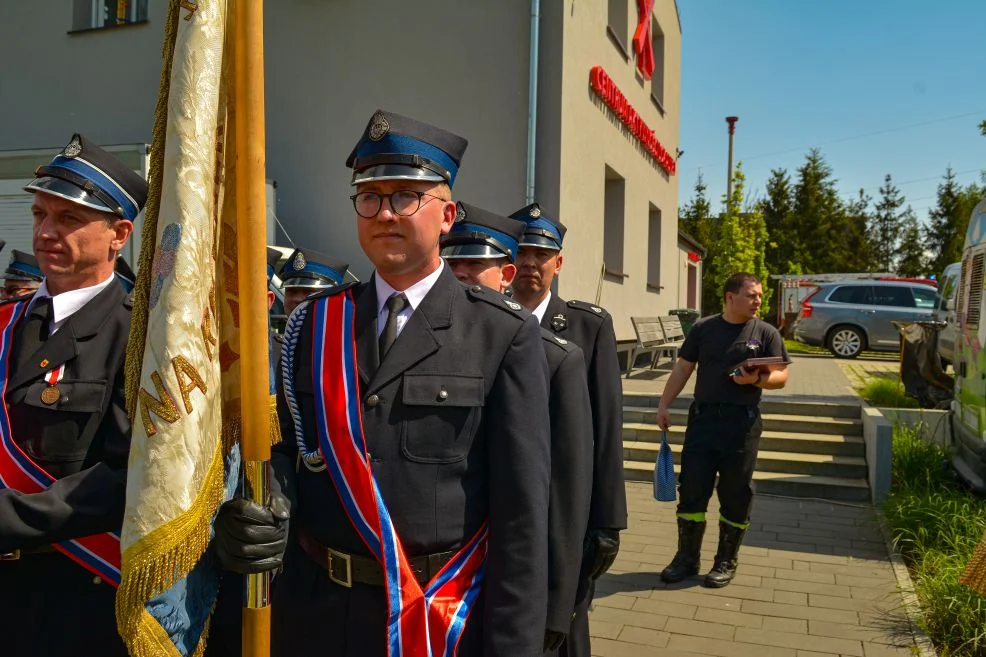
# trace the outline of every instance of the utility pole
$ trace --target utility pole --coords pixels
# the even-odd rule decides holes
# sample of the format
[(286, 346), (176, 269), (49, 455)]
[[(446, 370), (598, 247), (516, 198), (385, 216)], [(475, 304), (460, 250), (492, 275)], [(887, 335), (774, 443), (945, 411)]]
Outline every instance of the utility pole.
[(736, 116), (729, 116), (724, 119), (728, 125), (729, 143), (728, 150), (727, 193), (727, 204), (731, 202), (733, 178), (733, 141), (735, 130), (735, 125), (739, 118)]

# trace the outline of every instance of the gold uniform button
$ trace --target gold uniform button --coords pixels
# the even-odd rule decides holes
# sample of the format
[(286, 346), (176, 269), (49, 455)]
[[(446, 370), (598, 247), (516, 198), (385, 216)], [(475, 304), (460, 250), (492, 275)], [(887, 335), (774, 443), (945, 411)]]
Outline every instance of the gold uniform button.
[(378, 395), (373, 394), (366, 398), (366, 407), (373, 408), (379, 405), (380, 399)]

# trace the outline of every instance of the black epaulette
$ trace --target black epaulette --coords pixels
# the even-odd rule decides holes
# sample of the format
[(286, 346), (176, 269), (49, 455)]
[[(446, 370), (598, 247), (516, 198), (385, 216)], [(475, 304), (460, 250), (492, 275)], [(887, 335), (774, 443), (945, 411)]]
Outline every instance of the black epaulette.
[(567, 305), (571, 308), (577, 309), (602, 318), (609, 316), (606, 310), (599, 306), (578, 300), (567, 300)]
[(313, 294), (307, 297), (306, 300), (311, 300), (334, 295), (343, 292), (360, 284), (358, 281), (350, 281), (331, 288), (328, 288), (322, 291)]
[(556, 348), (566, 352), (572, 352), (578, 349), (577, 345), (566, 339), (561, 337), (546, 329), (542, 328), (542, 337), (543, 341), (554, 346), (550, 348)]
[(482, 301), (499, 308), (521, 319), (523, 319), (530, 314), (521, 304), (495, 291), (480, 285), (464, 285), (467, 294), (470, 298)]

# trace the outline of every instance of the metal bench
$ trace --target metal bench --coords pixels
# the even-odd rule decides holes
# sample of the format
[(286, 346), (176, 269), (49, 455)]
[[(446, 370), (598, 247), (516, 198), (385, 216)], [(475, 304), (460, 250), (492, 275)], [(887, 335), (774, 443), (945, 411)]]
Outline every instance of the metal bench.
[[(627, 368), (626, 378), (629, 378), (634, 366), (637, 357), (646, 353), (654, 354), (651, 360), (650, 369), (654, 369), (661, 353), (669, 352), (673, 363), (676, 358), (678, 349), (684, 337), (678, 318), (674, 317), (630, 317), (638, 340), (630, 352)], [(667, 331), (664, 327), (665, 320), (674, 320), (677, 324), (677, 328), (673, 329), (674, 324), (668, 323), (672, 328), (671, 334), (673, 338), (669, 339)]]

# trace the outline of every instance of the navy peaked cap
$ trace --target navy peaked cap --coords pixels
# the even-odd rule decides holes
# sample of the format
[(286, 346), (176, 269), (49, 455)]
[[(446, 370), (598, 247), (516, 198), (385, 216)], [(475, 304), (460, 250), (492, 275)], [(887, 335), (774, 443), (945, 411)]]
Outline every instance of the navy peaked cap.
[(468, 143), (466, 139), (435, 126), (383, 110), (377, 110), (368, 123), (361, 137), (346, 161), (346, 166), (353, 169), (352, 184), (381, 180), (402, 179), (436, 182), (444, 182), (452, 186)]
[(48, 193), (97, 210), (108, 212), (132, 221), (138, 216), (146, 203), (148, 186), (143, 178), (115, 157), (79, 134), (75, 134), (67, 145), (46, 165), (40, 167), (35, 171), (36, 178), (24, 187), (25, 191)]
[(333, 287), (343, 282), (349, 265), (313, 250), (298, 248), (291, 255), (284, 264), (279, 273), (284, 288), (298, 287), (311, 288), (322, 288)]
[(2, 278), (6, 280), (42, 282), (44, 276), (34, 255), (17, 250), (12, 250), (10, 260)]
[(520, 242), (520, 246), (530, 246), (557, 250), (561, 250), (564, 237), (567, 229), (561, 222), (546, 215), (539, 204), (535, 202), (511, 214), (510, 217), (526, 223), (526, 230)]
[(517, 255), (518, 243), (526, 228), (524, 223), (463, 202), (458, 202), (456, 219), (449, 233), (441, 239), (441, 255), (447, 259), (462, 258), (497, 258), (506, 257), (513, 262)]

